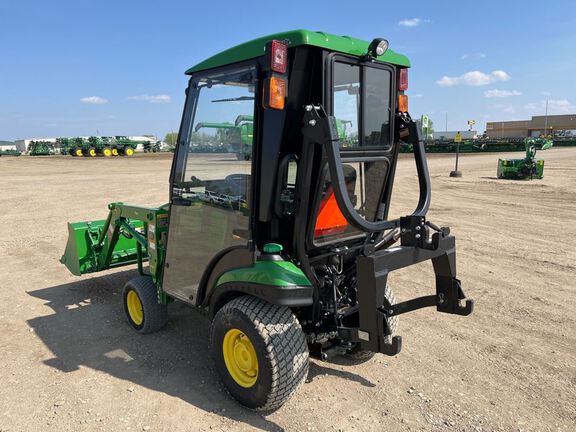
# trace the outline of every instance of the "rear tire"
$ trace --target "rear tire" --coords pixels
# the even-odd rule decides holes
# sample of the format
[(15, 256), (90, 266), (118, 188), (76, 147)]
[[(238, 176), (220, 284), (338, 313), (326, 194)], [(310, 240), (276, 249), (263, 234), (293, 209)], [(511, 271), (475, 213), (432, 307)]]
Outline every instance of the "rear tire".
[[(374, 352), (366, 350), (361, 350), (359, 344), (350, 349), (345, 353), (343, 355), (345, 358), (357, 364), (366, 362), (367, 361), (374, 357)], [(385, 338), (386, 343), (392, 343), (392, 336), (397, 333), (399, 322), (399, 316), (395, 316), (387, 318), (388, 325), (392, 334)], [(396, 303), (394, 295), (392, 291), (388, 285), (386, 285), (384, 296), (392, 305)]]
[(167, 324), (167, 305), (158, 303), (158, 295), (156, 286), (151, 277), (147, 276), (141, 276), (132, 279), (124, 285), (123, 296), (123, 301), (124, 309), (128, 322), (135, 331), (142, 334), (146, 334), (158, 331)]
[(297, 390), (307, 378), (309, 355), (305, 337), (300, 325), (289, 308), (275, 306), (253, 296), (242, 296), (227, 303), (214, 317), (211, 328), (211, 347), (217, 369), (229, 393), (244, 406), (257, 411), (273, 411), (283, 405)]

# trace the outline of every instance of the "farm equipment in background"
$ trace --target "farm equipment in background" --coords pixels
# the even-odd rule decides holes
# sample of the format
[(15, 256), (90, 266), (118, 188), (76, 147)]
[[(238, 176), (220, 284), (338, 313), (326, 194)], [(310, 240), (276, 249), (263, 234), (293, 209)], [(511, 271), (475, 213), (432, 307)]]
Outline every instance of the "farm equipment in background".
[[(525, 151), (525, 138), (519, 138), (497, 139), (483, 138), (472, 140), (463, 140), (460, 144), (460, 153), (477, 153), (500, 152), (504, 152)], [(456, 153), (457, 143), (452, 140), (434, 140), (425, 143), (425, 148), (427, 153)], [(541, 138), (528, 138), (534, 141), (537, 151), (542, 149), (552, 140)], [(400, 148), (400, 152), (405, 153), (409, 153), (413, 152), (413, 148), (407, 145)], [(564, 145), (572, 145), (568, 141)], [(556, 140), (553, 144), (556, 145)]]
[(6, 150), (0, 150), (0, 156), (20, 156), (21, 154), (21, 152), (17, 150), (13, 149), (10, 149)]
[(143, 144), (143, 149), (144, 153), (154, 153), (162, 151), (161, 146), (161, 141), (151, 142), (153, 141), (148, 141), (144, 143)]
[[(215, 147), (226, 146), (237, 155), (238, 160), (249, 160), (252, 150), (251, 148), (253, 139), (253, 115), (238, 115), (233, 123), (227, 122), (222, 123), (200, 122), (196, 125), (195, 129), (198, 148), (202, 149), (206, 147)], [(207, 143), (201, 141), (208, 138), (197, 133), (205, 128), (217, 129), (215, 137), (208, 137), (211, 142)], [(228, 152), (227, 149), (219, 149), (218, 152), (223, 151)], [(226, 99), (216, 101), (225, 103)]]
[[(91, 157), (102, 156), (106, 157), (117, 156), (132, 156), (139, 144), (146, 145), (151, 143), (146, 140), (132, 140), (125, 136), (103, 137), (95, 136), (91, 136), (87, 138), (79, 137), (71, 138), (61, 137), (56, 139), (56, 147), (60, 148), (60, 153), (64, 155), (68, 154), (79, 157)], [(159, 149), (159, 141), (157, 144)]]
[(31, 141), (29, 145), (28, 150), (30, 156), (41, 156), (50, 155), (54, 154), (54, 145), (52, 142), (44, 141)]
[[(250, 409), (269, 411), (279, 408), (297, 391), (308, 375), (309, 355), (325, 361), (340, 354), (356, 362), (368, 361), (376, 352), (394, 356), (402, 350), (402, 338), (396, 334), (399, 315), (430, 306), (438, 312), (462, 316), (471, 315), (474, 301), (466, 298), (456, 271), (456, 244), (449, 228), (436, 225), (426, 218), (431, 199), (431, 185), (424, 146), (415, 123), (408, 113), (408, 58), (389, 49), (386, 39), (377, 38), (370, 42), (318, 32), (297, 30), (255, 39), (211, 57), (186, 71), (190, 76), (179, 137), (169, 178), (169, 203), (156, 208), (142, 208), (119, 203), (110, 203), (107, 220), (68, 223), (69, 238), (61, 261), (75, 276), (137, 263), (140, 275), (127, 282), (121, 295), (128, 324), (139, 334), (158, 332), (168, 321), (168, 304), (177, 300), (202, 310), (211, 320), (210, 342), (215, 368), (230, 394)], [(413, 146), (418, 179), (418, 200), (412, 213), (398, 218), (388, 218), (401, 140)], [(435, 276), (428, 285), (429, 295), (396, 302), (387, 278), (390, 272), (424, 262), (432, 265)], [(335, 114), (353, 106), (351, 117), (364, 119), (356, 139), (342, 143)], [(209, 126), (221, 131), (199, 143), (198, 129)], [(215, 123), (201, 123), (196, 114), (210, 112)], [(252, 112), (253, 117), (238, 121), (238, 112)], [(225, 146), (216, 139), (235, 134)], [(211, 158), (212, 146), (220, 148), (222, 154)], [(212, 102), (224, 102), (215, 110)], [(355, 86), (357, 94), (345, 90)]]
[(526, 154), (525, 158), (521, 159), (499, 159), (498, 164), (497, 177), (500, 179), (515, 179), (520, 180), (537, 178), (542, 180), (544, 171), (544, 159), (536, 159), (537, 146), (541, 150), (545, 150), (553, 146), (553, 141), (540, 138), (526, 138), (524, 142)]

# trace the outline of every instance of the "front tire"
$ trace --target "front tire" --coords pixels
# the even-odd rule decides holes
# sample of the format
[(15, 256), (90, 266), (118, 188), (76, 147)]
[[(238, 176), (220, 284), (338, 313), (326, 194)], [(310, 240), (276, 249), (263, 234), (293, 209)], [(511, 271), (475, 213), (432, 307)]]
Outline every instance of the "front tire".
[(167, 305), (158, 303), (157, 287), (150, 276), (141, 276), (132, 279), (124, 285), (123, 296), (124, 309), (128, 322), (135, 331), (142, 334), (146, 334), (156, 332), (166, 325), (167, 321)]
[(253, 296), (242, 296), (227, 303), (214, 317), (211, 328), (211, 347), (217, 369), (229, 393), (244, 406), (257, 411), (272, 411), (279, 408), (293, 395), (306, 379), (308, 372), (308, 365), (309, 354), (304, 334), (300, 325), (289, 308), (275, 306)]

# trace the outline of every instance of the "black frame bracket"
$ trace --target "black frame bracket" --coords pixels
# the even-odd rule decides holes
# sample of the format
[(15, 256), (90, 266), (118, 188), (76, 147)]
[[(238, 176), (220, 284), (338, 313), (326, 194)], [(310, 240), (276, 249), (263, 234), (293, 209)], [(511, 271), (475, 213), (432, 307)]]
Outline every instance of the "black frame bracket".
[[(456, 274), (455, 237), (436, 232), (435, 247), (401, 246), (374, 252), (368, 255), (358, 257), (357, 265), (359, 317), (358, 341), (364, 349), (391, 355), (397, 354), (401, 348), (401, 336), (392, 336), (388, 324), (388, 318), (426, 307), (436, 307), (438, 312), (467, 316), (473, 312), (474, 301), (466, 298)], [(389, 272), (421, 262), (431, 260), (435, 271), (436, 294), (417, 298), (391, 305), (384, 295)]]

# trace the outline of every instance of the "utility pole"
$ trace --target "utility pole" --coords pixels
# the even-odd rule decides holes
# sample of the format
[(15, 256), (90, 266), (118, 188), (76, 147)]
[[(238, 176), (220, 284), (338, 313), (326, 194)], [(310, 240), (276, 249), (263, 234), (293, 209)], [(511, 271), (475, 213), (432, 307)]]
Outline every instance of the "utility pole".
[(445, 115), (445, 130), (447, 133), (448, 129), (448, 112), (446, 112)]

